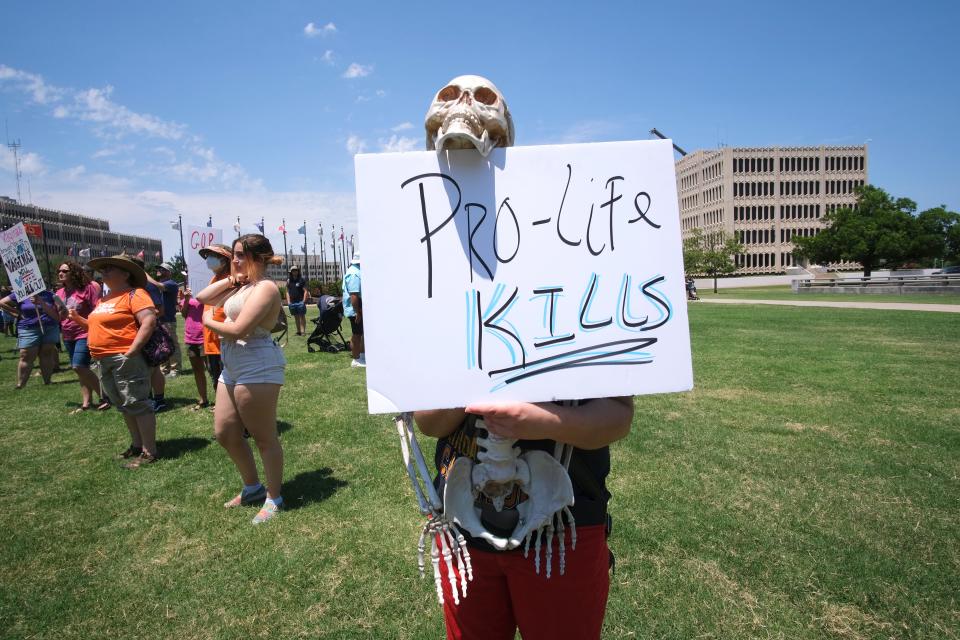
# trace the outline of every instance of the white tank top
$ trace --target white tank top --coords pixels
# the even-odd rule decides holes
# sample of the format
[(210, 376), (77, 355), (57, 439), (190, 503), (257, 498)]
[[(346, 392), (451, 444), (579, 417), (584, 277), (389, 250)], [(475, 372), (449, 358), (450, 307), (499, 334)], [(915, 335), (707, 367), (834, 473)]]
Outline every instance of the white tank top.
[[(246, 300), (250, 293), (257, 284), (253, 283), (242, 286), (236, 293), (226, 300), (223, 306), (225, 313), (227, 317), (226, 322), (231, 323), (236, 321)], [(247, 337), (246, 339), (270, 337), (270, 331), (258, 325)], [(238, 340), (238, 344), (243, 344), (244, 340)]]

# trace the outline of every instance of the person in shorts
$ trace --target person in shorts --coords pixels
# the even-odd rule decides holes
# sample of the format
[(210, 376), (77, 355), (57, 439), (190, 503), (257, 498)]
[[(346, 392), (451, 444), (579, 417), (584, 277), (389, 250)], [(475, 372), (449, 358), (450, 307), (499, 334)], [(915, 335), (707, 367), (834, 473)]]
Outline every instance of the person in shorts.
[(141, 265), (126, 254), (90, 260), (91, 267), (100, 271), (109, 293), (103, 296), (86, 320), (73, 311), (70, 318), (87, 328), (89, 352), (99, 366), (101, 391), (108, 396), (123, 418), (131, 437), (131, 445), (117, 457), (125, 461), (123, 467), (133, 470), (157, 461), (158, 455), (156, 440), (156, 418), (150, 398), (150, 370), (142, 354), (142, 350), (155, 329), (158, 320), (154, 303), (144, 288), (147, 282), (146, 274)]
[[(204, 311), (203, 324), (221, 336), (223, 370), (217, 390), (214, 417), (216, 439), (228, 452), (244, 483), (241, 492), (223, 505), (226, 509), (262, 502), (262, 507), (253, 520), (253, 524), (260, 524), (275, 517), (283, 504), (281, 489), (283, 470), (283, 454), (276, 422), (279, 393), (283, 384), (286, 361), (281, 348), (273, 341), (270, 333), (282, 309), (282, 301), (277, 285), (266, 276), (267, 265), (280, 263), (282, 259), (275, 255), (268, 239), (258, 233), (240, 236), (234, 243), (231, 276), (213, 283), (197, 294), (197, 299), (204, 304), (223, 307), (227, 319), (222, 322), (214, 320), (211, 310)], [(266, 478), (266, 487), (261, 484), (252, 452), (243, 435), (244, 428), (250, 433), (259, 450)]]
[(351, 337), (350, 341), (352, 358), (351, 367), (366, 367), (363, 328), (360, 259), (359, 251), (353, 254), (350, 265), (344, 275), (343, 282), (343, 297), (342, 302), (345, 316), (349, 319), (351, 326)]
[(295, 265), (290, 267), (288, 280), (286, 284), (286, 295), (288, 306), (290, 313), (294, 318), (296, 326), (296, 335), (300, 336), (305, 334), (306, 326), (306, 305), (309, 301), (309, 292), (307, 289), (307, 281), (301, 274), (299, 267)]
[(71, 319), (69, 312), (73, 309), (81, 318), (87, 318), (99, 301), (101, 291), (99, 286), (90, 281), (84, 269), (77, 263), (69, 261), (61, 264), (58, 268), (58, 279), (61, 286), (56, 295), (63, 301), (68, 311), (68, 317), (61, 321), (61, 332), (64, 346), (70, 358), (71, 367), (78, 376), (81, 393), (81, 405), (71, 413), (77, 414), (95, 407), (101, 411), (110, 408), (110, 402), (104, 399), (95, 405), (95, 396), (102, 396), (98, 376), (91, 369), (91, 358), (88, 348), (88, 334), (87, 329)]
[(45, 385), (50, 384), (52, 375), (58, 364), (59, 356), (58, 349), (61, 337), (60, 326), (61, 319), (67, 317), (67, 311), (62, 301), (51, 292), (43, 290), (23, 300), (18, 300), (16, 294), (12, 293), (0, 300), (0, 309), (17, 318), (17, 337), (20, 356), (17, 371), (16, 389), (22, 388), (26, 385), (33, 367), (33, 362), (39, 357), (40, 372)]

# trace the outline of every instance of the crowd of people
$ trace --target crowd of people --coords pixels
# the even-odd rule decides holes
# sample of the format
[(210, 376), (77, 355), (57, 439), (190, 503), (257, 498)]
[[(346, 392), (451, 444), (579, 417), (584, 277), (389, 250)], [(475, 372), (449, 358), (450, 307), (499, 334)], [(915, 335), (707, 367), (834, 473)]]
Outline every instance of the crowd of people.
[[(240, 492), (223, 506), (262, 505), (253, 521), (256, 525), (275, 517), (282, 505), (283, 452), (277, 427), (277, 403), (285, 375), (286, 359), (271, 334), (283, 314), (280, 288), (266, 276), (267, 265), (281, 262), (264, 235), (251, 234), (239, 237), (232, 246), (213, 244), (198, 252), (214, 275), (208, 286), (197, 293), (175, 281), (173, 265), (162, 262), (151, 275), (138, 258), (126, 254), (96, 258), (83, 265), (68, 260), (58, 266), (58, 289), (42, 291), (21, 301), (9, 288), (0, 290), (0, 328), (4, 335), (16, 336), (19, 353), (15, 388), (22, 389), (28, 382), (36, 360), (45, 385), (59, 366), (61, 351), (65, 351), (80, 385), (80, 403), (70, 413), (115, 409), (122, 417), (130, 435), (130, 445), (116, 456), (124, 468), (132, 470), (155, 463), (160, 457), (156, 442), (157, 414), (166, 410), (166, 381), (183, 373), (183, 354), (185, 350), (198, 394), (191, 410), (213, 411), (214, 436), (238, 469), (242, 485)], [(348, 314), (355, 333), (353, 366), (363, 361), (359, 261), (356, 255), (344, 283)], [(297, 267), (292, 267), (286, 285), (286, 303), (296, 323), (296, 335), (306, 334), (306, 305), (310, 300), (308, 285)], [(169, 354), (158, 362), (152, 357), (158, 335), (167, 340)], [(261, 458), (265, 483), (261, 482), (249, 440), (253, 440)], [(184, 318), (181, 348), (177, 314)]]

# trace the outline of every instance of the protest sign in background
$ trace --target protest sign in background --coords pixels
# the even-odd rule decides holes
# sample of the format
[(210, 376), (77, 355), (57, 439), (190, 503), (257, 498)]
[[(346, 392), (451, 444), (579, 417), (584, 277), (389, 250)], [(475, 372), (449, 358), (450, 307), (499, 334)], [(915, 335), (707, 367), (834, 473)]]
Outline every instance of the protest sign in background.
[(187, 251), (188, 285), (195, 294), (207, 286), (213, 278), (213, 272), (207, 267), (205, 259), (200, 257), (199, 250), (213, 244), (222, 243), (222, 230), (204, 226), (191, 226), (187, 226)]
[(361, 265), (369, 411), (373, 413), (461, 406), (476, 401), (542, 401), (677, 391), (693, 388), (673, 150), (670, 141), (631, 142), (494, 149), (486, 159), (473, 150), (356, 155), (357, 208), (364, 251)]
[(21, 222), (6, 230), (0, 231), (0, 254), (9, 279), (18, 300), (22, 300), (46, 288), (41, 272), (23, 223)]

